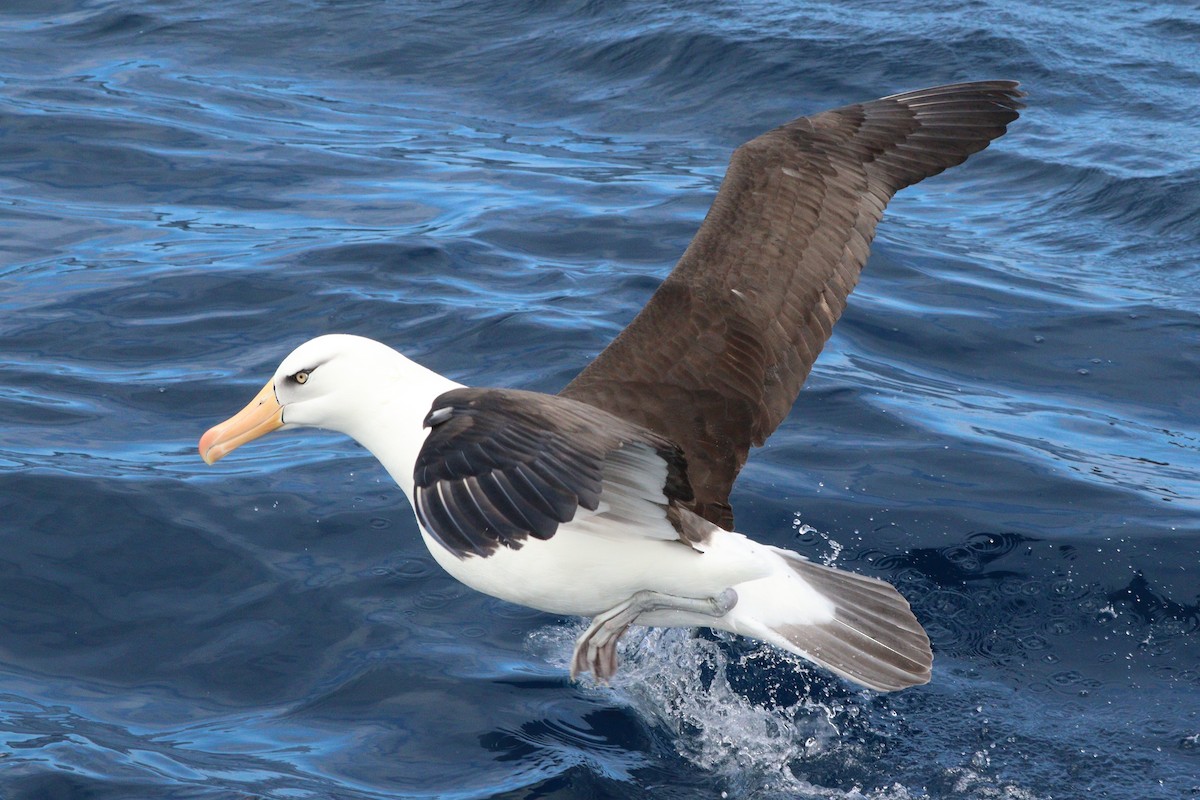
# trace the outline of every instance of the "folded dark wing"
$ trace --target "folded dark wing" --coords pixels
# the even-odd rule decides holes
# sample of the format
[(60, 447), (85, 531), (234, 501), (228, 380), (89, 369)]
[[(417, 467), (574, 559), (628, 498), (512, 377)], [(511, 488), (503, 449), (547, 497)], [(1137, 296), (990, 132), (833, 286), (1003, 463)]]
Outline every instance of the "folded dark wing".
[(549, 539), (582, 508), (596, 512), (602, 501), (627, 516), (650, 503), (651, 514), (659, 524), (615, 526), (618, 531), (675, 538), (665, 511), (670, 500), (692, 500), (682, 455), (675, 446), (652, 433), (588, 405), (564, 398), (514, 390), (490, 389), (456, 389), (438, 397), (424, 423), (430, 429), (414, 468), (414, 503), (419, 521), (430, 534), (456, 556), (489, 556), (501, 547), (519, 549), (528, 538)]
[(632, 323), (560, 393), (650, 429), (678, 444), (686, 455), (696, 513), (722, 526), (733, 527), (728, 494), (751, 446), (761, 445), (787, 414), (859, 278), (877, 224), (889, 199), (900, 189), (960, 163), (1004, 133), (1022, 105), (1016, 82), (992, 81), (944, 86), (906, 93), (801, 118), (766, 133), (738, 148), (708, 215), (680, 261)]

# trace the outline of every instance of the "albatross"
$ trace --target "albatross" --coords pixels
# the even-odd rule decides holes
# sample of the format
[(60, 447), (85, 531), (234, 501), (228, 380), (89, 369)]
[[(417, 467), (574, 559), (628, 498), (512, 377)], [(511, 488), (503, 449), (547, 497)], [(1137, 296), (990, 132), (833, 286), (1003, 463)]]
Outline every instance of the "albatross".
[(383, 343), (353, 335), (322, 335), (295, 348), (245, 409), (204, 433), (198, 450), (208, 464), (270, 431), (314, 426), (347, 434), (376, 456), (407, 497), (428, 550), (446, 572), (477, 591), (546, 612), (593, 618), (576, 643), (569, 672), (607, 682), (617, 671), (617, 643), (629, 625), (709, 627), (763, 640), (875, 691), (891, 691), (928, 682), (933, 656), (925, 631), (900, 593), (886, 581), (814, 563), (789, 550), (756, 542), (734, 528), (729, 492), (752, 447), (762, 445), (788, 413), (859, 277), (883, 209), (897, 191), (962, 162), (1004, 133), (1022, 106), (1016, 82), (984, 81), (925, 88), (795, 119), (737, 147), (707, 217), (679, 261), (631, 323), (557, 395), (503, 388), (469, 388), (423, 367)]

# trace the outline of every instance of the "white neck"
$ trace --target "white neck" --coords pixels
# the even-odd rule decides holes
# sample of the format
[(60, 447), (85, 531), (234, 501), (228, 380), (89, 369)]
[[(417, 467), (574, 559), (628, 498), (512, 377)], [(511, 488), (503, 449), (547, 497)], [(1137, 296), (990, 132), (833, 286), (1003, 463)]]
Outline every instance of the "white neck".
[(438, 395), (462, 385), (429, 370), (397, 353), (397, 370), (363, 389), (355, 399), (356, 411), (340, 429), (374, 454), (412, 503), (414, 488), (413, 472), (417, 458), (428, 432), (423, 423)]

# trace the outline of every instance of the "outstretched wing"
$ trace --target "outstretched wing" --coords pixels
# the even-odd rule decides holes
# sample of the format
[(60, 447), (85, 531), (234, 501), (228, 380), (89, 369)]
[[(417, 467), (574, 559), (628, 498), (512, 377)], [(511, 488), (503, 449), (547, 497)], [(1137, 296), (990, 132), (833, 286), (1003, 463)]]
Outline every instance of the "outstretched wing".
[(737, 149), (710, 212), (679, 262), (637, 317), (561, 393), (649, 429), (678, 444), (684, 452), (695, 497), (693, 511), (719, 525), (733, 528), (728, 495), (751, 447), (761, 445), (786, 416), (856, 284), (883, 208), (898, 190), (964, 161), (1003, 133), (1018, 114), (1020, 92), (1014, 82), (992, 81), (951, 85), (910, 92), (800, 118), (753, 139)]
[(435, 400), (424, 425), (430, 429), (414, 467), (414, 504), (419, 521), (428, 532), (454, 555), (487, 557), (501, 547), (520, 549), (529, 538), (547, 540), (583, 508), (617, 524), (600, 526), (616, 534), (687, 541), (692, 534), (677, 515), (669, 513), (671, 503), (692, 501), (682, 454), (677, 447), (654, 434), (583, 403), (564, 398), (518, 390), (462, 388), (445, 393)]

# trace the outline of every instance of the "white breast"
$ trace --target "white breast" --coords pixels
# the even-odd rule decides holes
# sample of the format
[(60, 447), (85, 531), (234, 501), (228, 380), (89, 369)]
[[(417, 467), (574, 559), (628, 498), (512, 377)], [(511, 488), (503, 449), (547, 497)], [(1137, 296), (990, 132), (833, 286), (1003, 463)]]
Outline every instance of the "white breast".
[(759, 546), (739, 534), (720, 530), (703, 553), (684, 544), (612, 529), (602, 514), (582, 510), (574, 521), (562, 525), (549, 540), (526, 539), (519, 550), (501, 546), (489, 557), (469, 556), (459, 559), (422, 528), (422, 536), (433, 557), (451, 576), (486, 594), (551, 613), (596, 616), (644, 589), (685, 597), (710, 597), (736, 584), (763, 576), (767, 570)]

